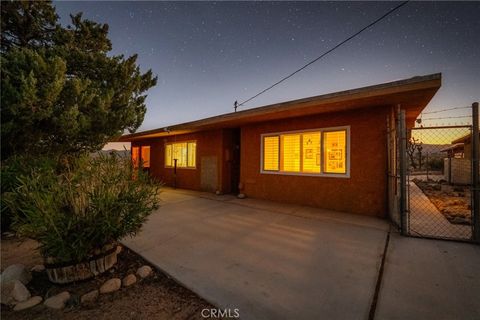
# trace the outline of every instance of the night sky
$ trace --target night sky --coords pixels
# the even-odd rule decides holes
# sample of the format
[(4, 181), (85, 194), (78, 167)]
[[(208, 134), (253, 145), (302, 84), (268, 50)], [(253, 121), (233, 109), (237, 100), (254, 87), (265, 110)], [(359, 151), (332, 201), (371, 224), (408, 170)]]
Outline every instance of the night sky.
[[(69, 13), (83, 12), (86, 18), (109, 24), (113, 50), (112, 54), (137, 55), (142, 70), (152, 69), (158, 77), (158, 85), (148, 91), (147, 112), (144, 122), (139, 131), (170, 125), (233, 111), (233, 102), (247, 99), (313, 59), (385, 13), (400, 2), (141, 2), (54, 2), (63, 24), (69, 23)], [(469, 105), (480, 98), (480, 2), (411, 2), (389, 17), (292, 78), (250, 102), (239, 110), (295, 99), (439, 72), (443, 72), (443, 86), (424, 112)], [(460, 116), (470, 114), (467, 108), (449, 112), (424, 114), (423, 118)], [(423, 122), (427, 124), (450, 124), (469, 123), (469, 119), (441, 119)]]

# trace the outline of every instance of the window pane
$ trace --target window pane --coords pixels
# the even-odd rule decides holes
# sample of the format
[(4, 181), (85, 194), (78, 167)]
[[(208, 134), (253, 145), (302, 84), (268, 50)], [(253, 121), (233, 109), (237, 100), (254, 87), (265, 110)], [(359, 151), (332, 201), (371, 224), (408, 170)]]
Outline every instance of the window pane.
[(270, 137), (264, 137), (263, 146), (264, 150), (263, 151), (263, 170), (270, 171), (279, 171), (279, 136), (272, 136)]
[(346, 130), (339, 131), (325, 132), (324, 133), (323, 139), (324, 143), (324, 172), (329, 173), (346, 173)]
[(185, 143), (174, 143), (173, 146), (173, 159), (177, 159), (177, 167), (186, 167), (187, 163), (187, 144)]
[(302, 172), (307, 172), (320, 173), (320, 132), (312, 132), (310, 133), (306, 133), (302, 135), (302, 140), (303, 148), (302, 146), (303, 167)]
[(188, 156), (188, 164), (187, 162), (188, 167), (195, 167), (196, 165), (196, 142), (189, 142), (188, 145), (188, 152), (187, 150)]
[(172, 165), (173, 167), (172, 158), (172, 146), (171, 144), (167, 144), (166, 146), (165, 144), (165, 166), (171, 167)]
[(144, 168), (149, 168), (150, 166), (150, 146), (142, 146), (141, 149), (141, 154), (142, 164)]
[(281, 135), (281, 147), (282, 171), (293, 172), (300, 172), (300, 134), (294, 134), (292, 135)]
[(139, 147), (132, 147), (131, 150), (131, 157), (134, 168), (137, 168), (139, 164)]

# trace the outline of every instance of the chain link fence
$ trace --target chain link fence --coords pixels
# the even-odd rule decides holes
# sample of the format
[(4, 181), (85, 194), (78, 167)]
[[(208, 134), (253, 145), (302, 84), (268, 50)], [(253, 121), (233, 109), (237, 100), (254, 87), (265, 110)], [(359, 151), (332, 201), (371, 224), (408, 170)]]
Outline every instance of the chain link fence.
[(473, 225), (472, 192), (472, 126), (449, 126), (445, 127), (413, 128), (407, 131), (406, 156), (406, 165), (407, 169), (406, 182), (407, 212), (406, 219), (407, 233), (414, 236), (461, 240), (472, 240)]

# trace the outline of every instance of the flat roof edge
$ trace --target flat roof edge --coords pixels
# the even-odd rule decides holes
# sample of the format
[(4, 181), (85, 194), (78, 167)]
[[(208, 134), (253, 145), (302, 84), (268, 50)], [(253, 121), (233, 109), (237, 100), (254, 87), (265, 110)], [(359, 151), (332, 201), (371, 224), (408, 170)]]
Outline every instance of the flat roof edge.
[(422, 89), (431, 88), (440, 88), (442, 77), (442, 73), (435, 73), (422, 76), (417, 76), (410, 78), (404, 79), (373, 85), (351, 89), (304, 98), (286, 101), (230, 113), (223, 114), (183, 123), (170, 126), (153, 129), (121, 136), (117, 141), (126, 142), (142, 138), (142, 137), (149, 138), (148, 136), (158, 133), (190, 128), (194, 128), (200, 125), (212, 124), (235, 119), (239, 119), (254, 114), (261, 114), (275, 111), (280, 108), (285, 108), (294, 105), (298, 105), (316, 102), (327, 102), (332, 99), (340, 99), (349, 97), (354, 98), (355, 95), (359, 95), (367, 93), (380, 93), (385, 90), (406, 87), (422, 83), (427, 85)]

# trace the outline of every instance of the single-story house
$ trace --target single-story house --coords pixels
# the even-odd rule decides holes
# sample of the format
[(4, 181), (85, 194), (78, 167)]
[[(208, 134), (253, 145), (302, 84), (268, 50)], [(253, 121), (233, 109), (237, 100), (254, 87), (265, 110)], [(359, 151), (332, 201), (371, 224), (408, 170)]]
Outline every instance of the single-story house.
[(122, 136), (118, 141), (131, 142), (132, 160), (138, 162), (140, 158), (151, 175), (171, 186), (189, 189), (225, 193), (242, 193), (249, 197), (313, 206), (347, 212), (385, 217), (388, 212), (388, 186), (387, 171), (393, 160), (387, 138), (387, 126), (394, 129), (399, 108), (405, 110), (407, 127), (412, 127), (417, 117), (441, 86), (441, 74), (431, 74), (382, 84), (274, 104), (221, 115), (190, 122)]
[(441, 150), (441, 152), (446, 152), (448, 157), (444, 159), (444, 172), (445, 180), (452, 184), (456, 184), (467, 185), (471, 184), (472, 174), (471, 170), (472, 166), (472, 136), (470, 133), (452, 141), (450, 146)]

